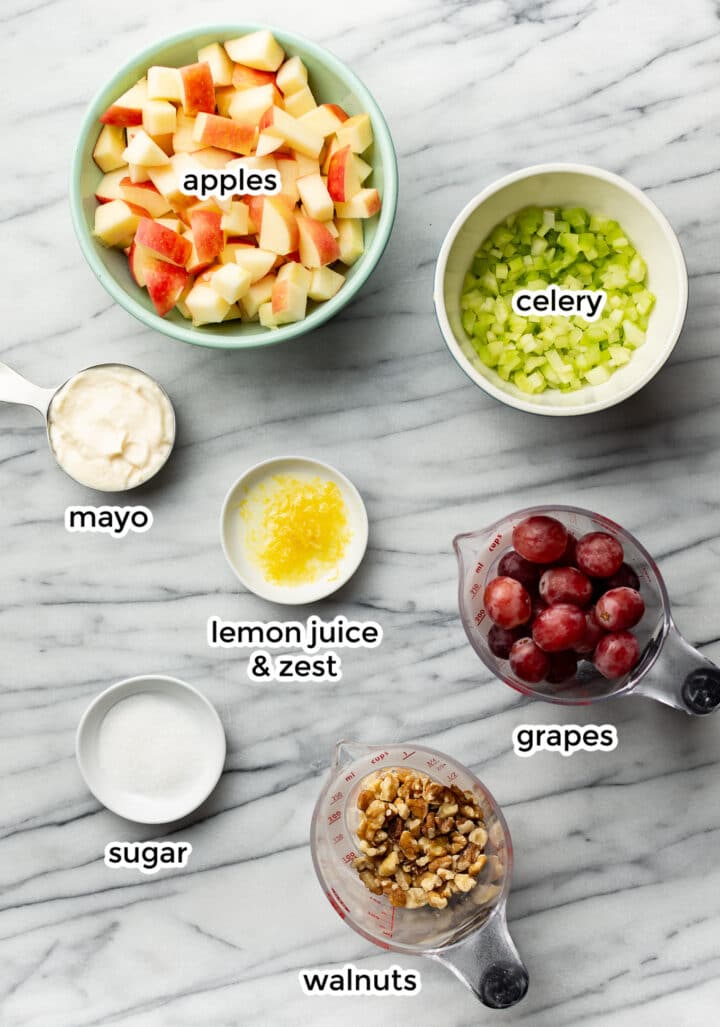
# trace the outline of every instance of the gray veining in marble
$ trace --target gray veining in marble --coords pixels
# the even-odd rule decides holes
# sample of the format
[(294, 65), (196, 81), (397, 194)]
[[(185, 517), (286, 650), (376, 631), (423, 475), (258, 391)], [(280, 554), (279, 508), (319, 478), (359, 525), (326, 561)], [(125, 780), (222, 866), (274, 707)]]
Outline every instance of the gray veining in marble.
[[(720, 720), (693, 720), (638, 698), (608, 703), (597, 713), (530, 705), (489, 677), (468, 648), (457, 614), (451, 537), (528, 504), (557, 501), (595, 508), (627, 525), (660, 560), (680, 628), (712, 658), (720, 658), (718, 322), (720, 311), (720, 11), (716, 0), (546, 0), (428, 0), (345, 4), (273, 2), (246, 15), (301, 31), (349, 62), (373, 92), (388, 118), (400, 159), (400, 202), (394, 235), (378, 270), (351, 308), (303, 342), (236, 354), (192, 349), (145, 330), (110, 301), (81, 258), (70, 224), (65, 182), (84, 104), (114, 67), (172, 30), (233, 18), (232, 4), (170, 0), (99, 5), (83, 0), (6, 0), (2, 11), (3, 139), (0, 204), (2, 359), (45, 386), (88, 364), (121, 358), (157, 376), (176, 401), (179, 445), (167, 472), (142, 495), (156, 516), (152, 532), (123, 539), (66, 534), (62, 524), (66, 504), (93, 501), (51, 464), (40, 418), (23, 408), (0, 408), (2, 686), (0, 690), (0, 1022), (6, 1027), (279, 1027), (504, 1023), (542, 1027), (704, 1027), (716, 1021), (720, 994)], [(495, 177), (525, 164), (558, 159), (598, 162), (648, 190), (678, 231), (692, 276), (688, 322), (669, 365), (643, 392), (620, 408), (571, 422), (536, 418), (497, 405), (467, 381), (446, 352), (431, 310), (432, 267), (443, 235), (461, 205)], [(491, 1014), (440, 965), (381, 953), (345, 927), (319, 892), (308, 852), (309, 817), (337, 738), (424, 740), (472, 766), (504, 806), (516, 848), (515, 883), (509, 906), (512, 930), (532, 975), (529, 996), (512, 1012)], [(331, 461), (352, 477), (366, 498), (371, 526), (368, 556), (354, 580), (320, 611), (380, 620), (386, 635), (380, 650), (346, 654), (342, 684), (250, 685), (241, 653), (206, 646), (205, 620), (281, 616), (285, 613), (239, 591), (218, 544), (218, 516), (224, 492), (246, 466), (265, 457), (296, 450)], [(223, 782), (197, 819), (174, 836), (194, 845), (188, 870), (151, 877), (105, 869), (101, 856), (108, 840), (149, 838), (153, 832), (122, 823), (88, 795), (74, 761), (74, 731), (87, 702), (113, 680), (152, 670), (178, 675), (214, 700), (226, 726), (229, 754)], [(423, 972), (421, 998), (306, 999), (296, 979), (299, 967), (339, 965), (350, 960), (362, 967), (414, 966)], [(621, 743), (611, 755), (514, 757), (510, 737), (518, 722), (616, 723)]]

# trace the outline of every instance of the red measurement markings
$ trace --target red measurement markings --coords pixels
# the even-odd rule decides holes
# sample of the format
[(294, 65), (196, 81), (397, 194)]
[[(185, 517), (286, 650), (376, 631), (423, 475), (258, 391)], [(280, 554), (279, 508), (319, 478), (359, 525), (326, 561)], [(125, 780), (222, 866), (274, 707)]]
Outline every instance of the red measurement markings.
[(344, 793), (341, 791), (337, 791), (339, 792), (334, 793), (330, 801), (331, 805), (334, 804), (342, 798)]
[(474, 619), (477, 626), (479, 626), (485, 620), (486, 614), (485, 610), (483, 609), (476, 614)]
[(478, 574), (484, 569), (485, 565), (481, 562), (480, 562), (476, 565), (475, 569), (475, 573)]
[(342, 833), (338, 833), (333, 839), (333, 843), (336, 844), (340, 843), (344, 838), (344, 834)]
[(357, 854), (355, 851), (351, 851), (344, 854), (342, 858), (342, 863), (347, 864), (351, 863), (356, 858)]
[(458, 775), (459, 776), (457, 771), (451, 771), (448, 775), (448, 781), (452, 782), (458, 779)]
[(352, 781), (355, 777), (355, 772), (351, 772), (344, 777), (345, 781), (348, 782)]
[(327, 819), (328, 824), (330, 825), (334, 823), (341, 818), (341, 811), (337, 810), (330, 815)]
[(386, 751), (378, 754), (371, 759), (371, 764), (375, 764), (380, 762), (386, 758), (390, 754)]
[(474, 583), (470, 590), (470, 594), (473, 599), (480, 593), (481, 587), (479, 583)]
[(414, 750), (410, 752), (407, 752), (404, 751), (402, 756), (403, 760), (406, 760), (410, 758), (415, 754), (415, 750)]
[(489, 552), (493, 552), (497, 547), (500, 543), (503, 537), (502, 533), (499, 533), (493, 540), (490, 544), (488, 548)]

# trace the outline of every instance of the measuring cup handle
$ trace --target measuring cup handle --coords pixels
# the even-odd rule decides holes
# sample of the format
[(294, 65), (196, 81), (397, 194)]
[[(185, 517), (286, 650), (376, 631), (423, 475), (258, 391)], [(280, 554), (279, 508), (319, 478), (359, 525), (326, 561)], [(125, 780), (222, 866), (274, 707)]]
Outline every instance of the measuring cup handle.
[(462, 941), (443, 949), (435, 957), (450, 968), (474, 993), (486, 1007), (496, 1009), (509, 1008), (523, 999), (528, 990), (529, 976), (508, 931), (504, 909), (497, 911), (481, 929)]
[(42, 415), (46, 417), (50, 402), (56, 390), (42, 388), (29, 381), (4, 363), (0, 362), (0, 402), (5, 402), (30, 406), (38, 410)]
[(656, 700), (692, 715), (702, 716), (713, 712), (720, 707), (720, 669), (684, 639), (671, 619), (667, 632), (658, 647), (658, 654), (654, 662), (635, 687), (634, 692)]

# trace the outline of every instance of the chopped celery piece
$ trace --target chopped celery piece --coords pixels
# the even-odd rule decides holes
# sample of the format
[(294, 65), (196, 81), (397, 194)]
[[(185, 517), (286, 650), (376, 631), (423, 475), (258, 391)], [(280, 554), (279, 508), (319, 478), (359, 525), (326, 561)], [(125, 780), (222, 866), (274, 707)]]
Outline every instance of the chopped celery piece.
[[(553, 387), (565, 392), (606, 382), (612, 373), (631, 360), (634, 350), (643, 343), (655, 298), (646, 286), (647, 267), (618, 222), (603, 215), (591, 214), (579, 207), (553, 208), (529, 207), (516, 212), (495, 227), (477, 251), (462, 283), (461, 322), (481, 361), (529, 396)], [(512, 297), (519, 289), (544, 290), (552, 283), (564, 289), (606, 291), (606, 303), (600, 317), (590, 323), (580, 317), (532, 312), (522, 316), (512, 311)]]

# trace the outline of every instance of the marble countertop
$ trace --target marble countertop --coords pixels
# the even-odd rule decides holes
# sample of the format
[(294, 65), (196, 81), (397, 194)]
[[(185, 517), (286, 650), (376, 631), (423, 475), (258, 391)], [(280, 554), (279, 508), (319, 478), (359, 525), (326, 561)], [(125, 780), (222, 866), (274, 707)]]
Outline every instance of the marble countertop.
[[(718, 404), (720, 20), (715, 0), (668, 4), (655, 0), (368, 1), (358, 7), (274, 0), (261, 17), (323, 43), (358, 72), (382, 106), (397, 144), (401, 181), (397, 224), (384, 259), (361, 295), (343, 314), (305, 340), (254, 352), (223, 353), (187, 347), (146, 330), (110, 301), (85, 264), (73, 234), (67, 199), (68, 168), (83, 108), (113, 68), (169, 32), (233, 16), (221, 0), (131, 0), (101, 8), (85, 0), (7, 0), (2, 15), (5, 91), (0, 206), (2, 359), (48, 387), (87, 364), (121, 358), (156, 375), (172, 395), (180, 419), (177, 452), (160, 480), (141, 494), (156, 518), (151, 532), (122, 539), (65, 533), (64, 507), (93, 499), (53, 468), (37, 416), (16, 406), (0, 408), (2, 684), (0, 688), (0, 1022), (6, 1027), (186, 1027), (388, 1025), (530, 1024), (534, 1027), (648, 1027), (660, 1024), (705, 1027), (716, 1019), (720, 993), (720, 719), (694, 720), (638, 697), (576, 712), (529, 704), (490, 677), (468, 647), (457, 613), (452, 537), (527, 505), (554, 501), (595, 508), (627, 525), (660, 560), (680, 628), (711, 658), (720, 658), (720, 408)], [(571, 421), (532, 417), (498, 405), (467, 381), (444, 348), (431, 308), (431, 281), (440, 241), (460, 206), (495, 177), (529, 163), (562, 159), (594, 162), (628, 177), (658, 203), (678, 231), (692, 277), (688, 320), (671, 362), (643, 392), (619, 408)], [(338, 738), (423, 741), (472, 766), (504, 807), (517, 852), (509, 922), (532, 978), (528, 998), (505, 1014), (485, 1011), (446, 969), (429, 961), (383, 953), (349, 930), (322, 898), (307, 847), (310, 815)], [(371, 524), (368, 554), (356, 578), (317, 612), (380, 621), (386, 636), (380, 649), (346, 654), (341, 684), (250, 684), (241, 652), (207, 648), (206, 618), (238, 620), (288, 615), (240, 590), (220, 551), (217, 525), (222, 496), (246, 465), (290, 450), (329, 460), (351, 477), (366, 499)], [(180, 676), (205, 692), (218, 707), (228, 738), (227, 770), (210, 802), (178, 836), (194, 845), (187, 870), (147, 877), (103, 866), (105, 843), (153, 836), (103, 810), (84, 787), (74, 757), (74, 733), (84, 707), (108, 683), (150, 670)], [(412, 966), (423, 973), (421, 998), (306, 998), (298, 984), (298, 969), (348, 963), (364, 967)], [(612, 754), (515, 758), (510, 738), (516, 724), (557, 722), (616, 723), (620, 744)]]

